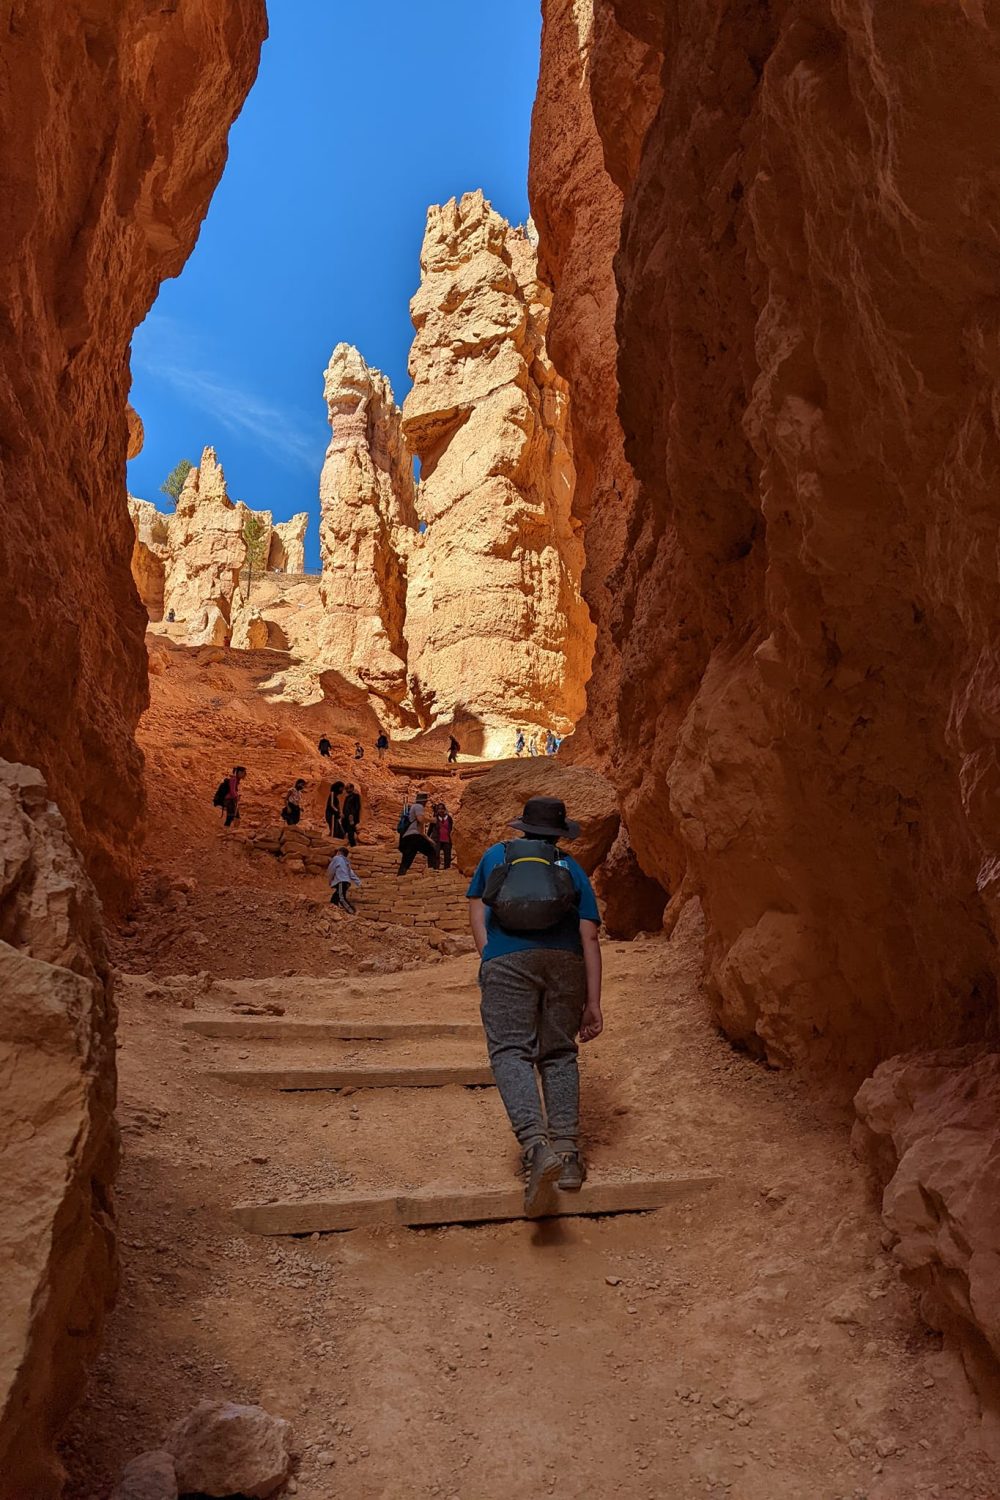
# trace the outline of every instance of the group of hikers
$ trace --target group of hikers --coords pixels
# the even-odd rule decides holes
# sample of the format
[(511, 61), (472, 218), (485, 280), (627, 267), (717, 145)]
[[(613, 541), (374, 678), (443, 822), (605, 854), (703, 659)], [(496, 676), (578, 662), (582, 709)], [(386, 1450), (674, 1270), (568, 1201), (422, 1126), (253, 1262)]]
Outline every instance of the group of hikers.
[[(380, 726), (374, 745), (379, 761), (383, 761), (390, 748), (390, 742), (388, 734), (384, 728)], [(461, 750), (460, 743), (452, 733), (449, 737), (448, 763), (452, 764), (456, 762)], [(330, 758), (333, 746), (328, 736), (323, 735), (318, 742), (319, 754), (326, 758)], [(365, 749), (360, 740), (355, 740), (354, 758), (357, 762), (365, 758)], [(530, 753), (538, 753), (536, 749)]]
[[(578, 1044), (593, 1041), (602, 1033), (600, 916), (592, 886), (584, 870), (559, 844), (577, 838), (580, 826), (568, 818), (562, 800), (534, 796), (510, 825), (519, 837), (492, 845), (482, 856), (467, 890), (472, 934), (479, 957), (480, 1012), (496, 1086), (522, 1151), (526, 1214), (544, 1212), (552, 1189), (578, 1191), (587, 1176), (580, 1146)], [(431, 807), (429, 794), (422, 790), (402, 811), (397, 827), (400, 855), (399, 876), (406, 874), (420, 853), (430, 868), (451, 868), (453, 820), (444, 802)], [(327, 802), (327, 821), (332, 837), (348, 839), (334, 854), (327, 869), (332, 904), (354, 915), (351, 890), (362, 885), (349, 860), (361, 815), (361, 798), (354, 785), (334, 782)], [(245, 767), (237, 765), (218, 787), (214, 799), (228, 827), (237, 819)], [(289, 823), (298, 823), (306, 781), (298, 779), (285, 800)]]
[(419, 853), (423, 855), (429, 869), (451, 869), (454, 820), (445, 803), (439, 802), (429, 808), (429, 793), (420, 791), (412, 803), (405, 803), (396, 829), (399, 836), (400, 863), (397, 874), (401, 877), (409, 871)]
[[(518, 729), (515, 741), (515, 753), (518, 758), (522, 757), (525, 753), (532, 757), (537, 757), (540, 753), (538, 736), (534, 732), (527, 738), (523, 729)], [(544, 742), (544, 755), (553, 756), (559, 753), (563, 739), (550, 729), (546, 731)]]
[[(383, 760), (390, 747), (390, 743), (388, 735), (384, 729), (380, 728), (374, 745), (379, 761)], [(330, 758), (332, 750), (332, 741), (324, 734), (318, 742), (319, 754), (325, 758)], [(360, 740), (356, 740), (354, 748), (353, 757), (357, 762), (365, 758), (365, 750)]]

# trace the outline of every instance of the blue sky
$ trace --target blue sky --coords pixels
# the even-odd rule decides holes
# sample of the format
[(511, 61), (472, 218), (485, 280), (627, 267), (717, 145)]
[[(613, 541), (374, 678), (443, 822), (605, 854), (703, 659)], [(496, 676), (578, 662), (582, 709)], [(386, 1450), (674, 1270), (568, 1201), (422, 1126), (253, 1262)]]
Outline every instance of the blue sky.
[[(230, 136), (230, 159), (193, 254), (179, 279), (164, 284), (157, 302), (133, 341), (133, 402), (145, 423), (145, 448), (129, 466), (129, 491), (160, 503), (159, 485), (181, 457), (197, 462), (203, 445), (216, 445), (233, 496), (284, 519), (302, 509), (318, 515), (318, 477), (329, 435), (321, 379), (333, 345), (346, 339), (389, 375), (400, 401), (407, 388), (406, 363), (412, 332), (407, 306), (419, 280), (419, 254), (427, 206), (479, 187), (512, 223), (526, 219), (528, 134), (537, 76), (540, 27), (538, 0), (508, 0), (492, 7), (469, 0), (383, 0), (379, 6), (346, 0), (270, 0), (270, 29), (257, 82)], [(318, 566), (318, 538), (313, 524), (309, 560)]]

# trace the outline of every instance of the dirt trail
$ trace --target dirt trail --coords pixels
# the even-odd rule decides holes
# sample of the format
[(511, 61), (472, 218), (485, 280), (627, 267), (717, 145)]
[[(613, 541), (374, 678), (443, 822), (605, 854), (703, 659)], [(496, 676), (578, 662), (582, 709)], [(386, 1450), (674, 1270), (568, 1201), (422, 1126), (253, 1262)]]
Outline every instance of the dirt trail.
[[(337, 1186), (508, 1185), (517, 1160), (495, 1091), (455, 1089), (266, 1094), (204, 1078), (205, 1069), (274, 1059), (275, 1043), (217, 1041), (183, 1030), (183, 1021), (243, 1002), (285, 1004), (287, 1015), (452, 1020), (476, 1015), (475, 963), (468, 957), (389, 976), (304, 981), (268, 975), (201, 988), (194, 980), (151, 998), (148, 978), (123, 982), (121, 1079), (125, 1156), (120, 1195), (125, 1271), (122, 1297), (92, 1391), (69, 1442), (70, 1500), (103, 1496), (126, 1460), (155, 1443), (168, 1422), (204, 1395), (257, 1401), (294, 1422), (298, 1462), (294, 1493), (303, 1497), (504, 1496), (732, 1496), (747, 1500), (886, 1500), (1000, 1493), (999, 1476), (974, 1454), (962, 1385), (898, 1283), (847, 1142), (846, 1119), (823, 1109), (797, 1084), (733, 1054), (708, 1026), (697, 990), (698, 930), (689, 920), (672, 940), (608, 946), (608, 1034), (584, 1056), (585, 1131), (594, 1174), (714, 1171), (718, 1187), (653, 1214), (419, 1231), (360, 1231), (302, 1240), (264, 1240), (235, 1233), (227, 1212), (234, 1203), (320, 1194)], [(312, 1062), (469, 1058), (480, 1054), (475, 1042), (421, 1041), (316, 1044)]]
[[(263, 700), (270, 664), (231, 654), (219, 665), (176, 650), (152, 681), (153, 704), (143, 727), (151, 795), (146, 867), (134, 916), (119, 935), (123, 1165), (118, 1194), (124, 1285), (92, 1387), (67, 1440), (68, 1500), (104, 1500), (126, 1461), (158, 1442), (168, 1424), (203, 1397), (256, 1401), (293, 1422), (297, 1470), (291, 1491), (306, 1500), (534, 1496), (762, 1500), (918, 1500), (949, 1496), (997, 1500), (1000, 1477), (975, 1451), (976, 1415), (961, 1377), (922, 1324), (880, 1241), (880, 1224), (848, 1145), (849, 1117), (800, 1083), (737, 1056), (711, 1027), (699, 989), (700, 933), (692, 910), (672, 938), (606, 945), (608, 1030), (583, 1056), (585, 1142), (595, 1177), (714, 1173), (718, 1186), (652, 1214), (427, 1230), (372, 1230), (272, 1241), (237, 1230), (233, 1205), (318, 1196), (340, 1188), (508, 1187), (518, 1156), (494, 1089), (445, 1088), (273, 1093), (209, 1078), (210, 1070), (258, 1066), (474, 1062), (484, 1055), (478, 1038), (287, 1042), (204, 1038), (184, 1023), (245, 1005), (282, 1007), (288, 1019), (476, 1020), (475, 958), (439, 959), (425, 941), (399, 927), (331, 915), (319, 878), (293, 877), (222, 834), (209, 803), (218, 769), (238, 755), (251, 766), (251, 796), (265, 814), (301, 766), (314, 794), (306, 818), (318, 821), (327, 766), (309, 748), (332, 714)], [(367, 760), (358, 774), (366, 795), (365, 838), (390, 836), (401, 783)], [(348, 709), (333, 724), (336, 768), (345, 769), (355, 730)], [(276, 730), (290, 723), (304, 735), (304, 748), (279, 749)], [(406, 891), (431, 891), (433, 876), (416, 868)]]

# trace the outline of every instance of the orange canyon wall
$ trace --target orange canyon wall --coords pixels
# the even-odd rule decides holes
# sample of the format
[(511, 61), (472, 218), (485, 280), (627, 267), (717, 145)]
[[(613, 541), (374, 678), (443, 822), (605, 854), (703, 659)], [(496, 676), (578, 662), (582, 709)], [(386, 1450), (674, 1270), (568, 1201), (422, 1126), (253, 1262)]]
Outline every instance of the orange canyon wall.
[[(533, 206), (555, 291), (553, 355), (573, 381), (581, 423), (590, 401), (622, 498), (600, 500), (601, 481), (590, 478), (589, 599), (604, 637), (590, 706), (610, 724), (606, 754), (642, 869), (673, 889), (681, 869), (707, 911), (709, 992), (726, 1031), (778, 1062), (801, 1059), (860, 1072), (891, 1052), (983, 1034), (996, 1014), (995, 896), (998, 848), (1000, 409), (1000, 170), (993, 144), (1000, 126), (1000, 2), (871, 6), (863, 0), (793, 0), (765, 5), (709, 1), (549, 0), (533, 146)], [(625, 485), (608, 404), (609, 258), (616, 256), (619, 419), (636, 488)], [(590, 314), (584, 305), (588, 273), (598, 281)], [(558, 108), (560, 95), (573, 99), (575, 124)]]
[(0, 755), (41, 768), (104, 897), (120, 901), (126, 888), (142, 790), (134, 730), (146, 698), (145, 617), (129, 573), (133, 536), (125, 501), (130, 339), (165, 277), (177, 274), (189, 254), (226, 157), (227, 132), (253, 80), (266, 23), (263, 0), (186, 0), (183, 5), (150, 6), (143, 0), (15, 0), (3, 8), (1, 105), (4, 145), (0, 195), (0, 299), (6, 312), (0, 327), (0, 579), (5, 631), (0, 663)]

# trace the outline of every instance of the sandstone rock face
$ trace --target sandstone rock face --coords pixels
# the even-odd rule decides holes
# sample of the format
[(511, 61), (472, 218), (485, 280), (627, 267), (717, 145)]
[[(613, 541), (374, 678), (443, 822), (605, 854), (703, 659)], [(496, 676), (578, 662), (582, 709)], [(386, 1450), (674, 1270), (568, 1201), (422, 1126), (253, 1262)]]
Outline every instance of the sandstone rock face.
[(411, 693), (418, 712), (432, 726), (456, 723), (465, 746), (488, 753), (509, 752), (515, 728), (568, 731), (582, 712), (594, 632), (578, 588), (584, 558), (579, 528), (572, 515), (574, 473), (568, 438), (567, 385), (555, 372), (545, 347), (550, 295), (539, 279), (535, 249), (526, 231), (511, 229), (478, 192), (430, 209), (421, 260), (422, 281), (411, 307), (416, 333), (409, 365), (414, 384), (403, 406), (403, 425), (410, 447), (422, 462), (418, 510), (428, 529), (412, 543), (406, 622)]
[(242, 536), (247, 514), (246, 507), (234, 505), (228, 494), (224, 472), (213, 447), (204, 449), (199, 467), (190, 469), (174, 514), (167, 521), (168, 543), (164, 590), (164, 609), (174, 611), (177, 619), (191, 624), (197, 631), (205, 611), (214, 606), (228, 622), (248, 549)]
[(655, 879), (644, 874), (629, 841), (627, 830), (623, 824), (615, 841), (596, 873), (595, 887), (609, 936), (619, 939), (630, 939), (642, 932), (657, 932), (663, 928), (667, 894)]
[(361, 684), (391, 704), (400, 705), (407, 693), (405, 620), (406, 616), (406, 556), (417, 526), (412, 465), (402, 434), (401, 417), (388, 380), (381, 372), (369, 368), (356, 348), (341, 343), (334, 351), (325, 374), (325, 393), (332, 433), (320, 481), (320, 542), (323, 570), (320, 592), (326, 614), (319, 648), (323, 659), (336, 664), (348, 679)]
[(61, 1492), (62, 1471), (52, 1449), (60, 1426), (82, 1385), (86, 1363), (93, 1354), (117, 1280), (110, 1190), (118, 1153), (115, 1121), (114, 1004), (98, 899), (38, 770), (0, 761), (0, 1046), (4, 1092), (0, 1123), (0, 1231), (4, 1275), (0, 1284), (0, 1495), (6, 1500), (54, 1500)]
[[(620, 667), (610, 759), (636, 858), (668, 890), (678, 884), (678, 848), (707, 915), (710, 994), (724, 1028), (776, 1062), (802, 1059), (859, 1073), (887, 1054), (982, 1033), (997, 993), (991, 886), (996, 857), (997, 558), (994, 546), (1000, 442), (995, 416), (994, 212), (999, 183), (990, 145), (1000, 64), (1000, 18), (981, 7), (864, 8), (857, 4), (737, 8), (712, 0), (654, 6), (646, 0), (597, 0), (588, 67), (593, 115), (624, 205), (617, 262), (620, 415), (637, 488), (627, 508), (610, 628)], [(662, 97), (625, 87), (628, 55), (662, 56)], [(563, 222), (558, 200), (547, 217), (536, 166), (536, 212), (549, 225)], [(568, 275), (565, 247), (552, 273)]]
[(131, 565), (132, 576), (144, 608), (151, 622), (163, 619), (166, 566), (169, 556), (168, 518), (151, 503), (133, 496), (128, 496), (128, 507), (135, 533)]
[(264, 1500), (282, 1486), (290, 1467), (290, 1425), (259, 1407), (201, 1401), (192, 1412), (173, 1427), (164, 1445), (174, 1458), (179, 1492), (221, 1497), (239, 1495)]
[(141, 419), (130, 403), (126, 410), (128, 437), (126, 457), (129, 461), (140, 455), (144, 444), (144, 427)]
[(174, 514), (164, 514), (148, 502), (129, 496), (129, 510), (136, 533), (131, 572), (150, 620), (159, 621), (171, 610), (177, 622), (187, 626), (189, 644), (222, 644), (230, 635), (235, 646), (245, 650), (268, 644), (268, 627), (260, 628), (256, 596), (265, 580), (263, 571), (248, 579), (244, 528), (251, 515), (264, 524), (261, 546), (265, 569), (291, 575), (304, 570), (304, 546), (309, 517), (304, 512), (283, 523), (274, 523), (271, 511), (254, 511), (230, 499), (224, 473), (214, 447), (204, 449), (199, 467), (190, 470)]
[(1000, 1054), (970, 1048), (895, 1057), (881, 1065), (856, 1096), (855, 1150), (872, 1160), (884, 1183), (883, 1216), (896, 1238), (894, 1252), (910, 1281), (924, 1293), (923, 1310), (930, 1324), (960, 1339), (971, 1376), (995, 1409), (1000, 1390), (997, 1366), (1000, 1361)]
[[(621, 189), (608, 173), (591, 99), (591, 74), (595, 40), (595, 0), (549, 0), (543, 7), (542, 66), (534, 112), (530, 188), (533, 216), (538, 231), (540, 272), (554, 290), (546, 340), (554, 365), (570, 384), (573, 457), (577, 474), (572, 514), (585, 529), (586, 557), (581, 587), (596, 628), (596, 646), (587, 693), (588, 739), (601, 764), (608, 766), (613, 748), (620, 671), (614, 630), (616, 572), (625, 553), (627, 520), (634, 502), (635, 480), (624, 451), (624, 438), (617, 412), (618, 389), (615, 320), (618, 299), (612, 260), (618, 247), (623, 198)], [(619, 42), (621, 69), (629, 78), (627, 95), (639, 117), (654, 108), (659, 76), (644, 45), (621, 32)]]
[(268, 555), (268, 569), (294, 575), (303, 573), (305, 568), (305, 541), (309, 520), (308, 511), (294, 515), (289, 521), (273, 523)]
[(525, 802), (533, 796), (557, 797), (566, 803), (567, 816), (581, 824), (580, 837), (564, 846), (589, 874), (596, 870), (614, 843), (621, 823), (613, 785), (596, 770), (580, 766), (561, 766), (550, 759), (536, 758), (513, 764), (502, 764), (468, 782), (455, 817), (454, 852), (459, 870), (471, 875), (485, 849), (495, 843), (520, 836), (508, 826), (511, 819), (520, 816)]
[(128, 574), (134, 539), (124, 503), (129, 342), (164, 278), (180, 272), (224, 164), (228, 129), (253, 79), (265, 23), (263, 0), (187, 0), (183, 6), (146, 7), (135, 0), (37, 0), (5, 24), (0, 301), (8, 313), (0, 333), (2, 453), (0, 460), (0, 588), (9, 624), (0, 661), (0, 754), (41, 767), (103, 893), (118, 900), (128, 880), (133, 834), (140, 803), (140, 763), (133, 731), (145, 701), (144, 615)]

